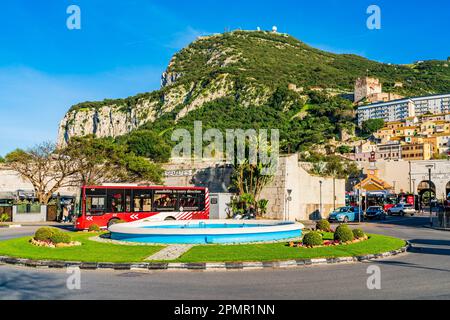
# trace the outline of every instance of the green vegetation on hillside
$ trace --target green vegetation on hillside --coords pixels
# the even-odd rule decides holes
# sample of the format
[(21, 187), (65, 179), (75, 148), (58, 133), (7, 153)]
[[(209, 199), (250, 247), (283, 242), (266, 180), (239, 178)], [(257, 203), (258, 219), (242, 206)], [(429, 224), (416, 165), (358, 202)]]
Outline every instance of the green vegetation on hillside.
[(353, 106), (349, 101), (338, 97), (328, 98), (317, 92), (310, 92), (308, 100), (308, 111), (303, 119), (294, 116), (305, 107), (303, 101), (297, 97), (295, 93), (284, 88), (278, 88), (267, 104), (247, 107), (240, 105), (231, 97), (220, 99), (206, 104), (201, 108), (192, 111), (178, 121), (175, 121), (175, 114), (167, 114), (142, 128), (146, 130), (152, 130), (158, 133), (165, 131), (164, 136), (168, 144), (173, 129), (182, 128), (186, 129), (193, 133), (194, 127), (194, 121), (202, 121), (203, 131), (212, 128), (216, 128), (224, 132), (228, 129), (280, 129), (280, 147), (282, 152), (290, 152), (306, 150), (313, 145), (322, 144), (333, 138), (337, 138), (341, 129), (353, 127)]
[[(274, 89), (291, 83), (306, 89), (313, 87), (330, 88), (342, 92), (352, 92), (355, 81), (358, 77), (365, 76), (369, 70), (369, 75), (380, 78), (385, 92), (396, 92), (406, 96), (410, 96), (450, 92), (450, 69), (448, 61), (433, 60), (407, 65), (399, 65), (376, 62), (353, 54), (336, 54), (313, 48), (291, 36), (287, 35), (262, 32), (235, 31), (229, 33), (203, 38), (194, 42), (176, 54), (167, 72), (181, 74), (176, 83), (181, 84), (197, 83), (203, 87), (221, 74), (228, 74), (235, 84), (236, 98), (243, 92), (238, 91), (263, 86)], [(125, 110), (134, 106), (140, 99), (163, 99), (166, 88), (162, 90), (141, 94), (123, 99), (107, 100), (96, 102), (86, 102), (75, 105), (70, 110), (97, 109), (106, 105), (114, 105)], [(402, 87), (394, 88), (397, 82), (402, 83)]]
[[(405, 65), (394, 65), (372, 61), (353, 54), (336, 54), (313, 48), (288, 35), (263, 32), (237, 31), (198, 39), (176, 54), (166, 71), (177, 79), (175, 83), (156, 91), (122, 99), (80, 103), (72, 107), (71, 111), (81, 112), (108, 106), (130, 113), (139, 102), (150, 101), (158, 116), (156, 120), (145, 124), (135, 132), (116, 139), (120, 144), (124, 144), (135, 154), (149, 157), (158, 162), (168, 159), (168, 150), (173, 143), (170, 138), (173, 129), (186, 128), (192, 132), (194, 121), (202, 121), (204, 131), (209, 128), (228, 129), (280, 129), (281, 152), (313, 151), (313, 146), (326, 145), (331, 138), (338, 138), (342, 131), (355, 132), (355, 110), (351, 102), (339, 96), (352, 91), (356, 79), (367, 74), (380, 78), (385, 92), (394, 92), (407, 96), (450, 92), (450, 69), (447, 61), (434, 60)], [(375, 122), (366, 124), (361, 134), (366, 136), (380, 126)], [(180, 112), (190, 105), (194, 98), (198, 102), (181, 116)], [(346, 153), (348, 149), (340, 148), (337, 152)], [(200, 98), (216, 96), (215, 100), (205, 99)]]

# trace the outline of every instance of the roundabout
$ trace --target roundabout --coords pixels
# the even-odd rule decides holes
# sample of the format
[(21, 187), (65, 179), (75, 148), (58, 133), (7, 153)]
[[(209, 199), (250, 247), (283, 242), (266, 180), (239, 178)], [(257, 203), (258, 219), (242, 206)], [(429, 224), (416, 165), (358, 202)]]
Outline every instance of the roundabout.
[[(39, 228), (33, 237), (23, 237), (0, 242), (0, 262), (11, 264), (56, 268), (78, 266), (83, 269), (131, 269), (137, 266), (141, 269), (193, 269), (193, 263), (196, 269), (207, 269), (209, 263), (217, 267), (218, 263), (225, 268), (230, 265), (239, 265), (238, 269), (248, 264), (252, 266), (258, 263), (262, 266), (298, 266), (327, 263), (355, 262), (382, 258), (406, 252), (407, 242), (398, 238), (374, 234), (363, 234), (364, 238), (353, 240), (352, 231), (348, 230), (352, 238), (340, 243), (336, 238), (337, 233), (327, 232), (305, 231), (306, 235), (315, 233), (320, 239), (321, 243), (313, 247), (293, 245), (294, 240), (298, 240), (304, 226), (296, 223), (279, 223), (271, 221), (228, 221), (227, 224), (212, 220), (208, 224), (202, 221), (184, 223), (174, 222), (157, 223), (147, 222), (120, 224), (111, 227), (111, 234), (86, 232), (65, 233), (67, 242), (78, 242), (80, 246), (53, 246), (45, 247), (33, 245), (38, 235), (40, 242), (51, 242), (55, 233), (61, 237), (61, 232), (54, 228)], [(232, 242), (214, 243), (212, 240), (223, 241), (222, 235), (230, 236)], [(156, 231), (179, 241), (174, 244), (159, 234), (155, 236)], [(259, 229), (259, 242), (254, 242), (255, 229)], [(208, 244), (200, 240), (206, 240), (214, 236)], [(189, 238), (180, 237), (180, 232)], [(132, 231), (137, 233), (137, 237), (133, 237)], [(116, 237), (123, 232), (124, 237)], [(192, 236), (197, 242), (193, 243)], [(333, 244), (321, 245), (329, 242)]]
[[(407, 254), (399, 254), (377, 260), (368, 255), (358, 263), (343, 262), (344, 255), (340, 258), (317, 258), (304, 256), (296, 259), (273, 260), (273, 251), (279, 251), (280, 244), (249, 244), (244, 246), (254, 246), (254, 254), (265, 254), (265, 260), (254, 263), (253, 255), (247, 253), (245, 261), (240, 260), (247, 250), (241, 245), (226, 245), (208, 259), (214, 261), (219, 256), (228, 255), (229, 262), (200, 262), (193, 258), (202, 256), (208, 248), (219, 247), (218, 245), (196, 246), (176, 262), (146, 262), (124, 263), (133, 255), (139, 254), (143, 258), (161, 249), (149, 245), (144, 253), (142, 246), (115, 246), (122, 258), (108, 264), (102, 264), (102, 269), (92, 271), (87, 269), (98, 266), (87, 253), (104, 243), (86, 242), (81, 247), (86, 255), (82, 271), (82, 288), (78, 291), (71, 291), (66, 288), (67, 273), (59, 259), (59, 253), (48, 253), (47, 258), (53, 258), (54, 267), (32, 268), (0, 263), (0, 280), (4, 284), (0, 291), (1, 296), (8, 299), (116, 299), (119, 293), (122, 299), (359, 299), (392, 299), (449, 298), (450, 286), (450, 233), (423, 228), (427, 217), (401, 218), (389, 218), (384, 223), (365, 223), (360, 226), (366, 233), (406, 239), (412, 244)], [(382, 290), (366, 290), (367, 270), (368, 265), (376, 265), (382, 270)], [(11, 238), (12, 232), (16, 232), (21, 238), (12, 240), (22, 243), (23, 231), (8, 231), (6, 238)], [(217, 266), (214, 272), (205, 272), (203, 268)], [(301, 248), (289, 248), (286, 242), (280, 245), (284, 250)], [(102, 246), (106, 257), (112, 257), (107, 248)], [(303, 258), (305, 262), (301, 267), (293, 266)], [(79, 234), (87, 240), (95, 234)], [(61, 248), (59, 252), (75, 248)], [(230, 251), (235, 246), (239, 251)], [(333, 261), (342, 263), (328, 264)], [(173, 263), (173, 269), (167, 268)], [(242, 270), (237, 273), (230, 270)]]

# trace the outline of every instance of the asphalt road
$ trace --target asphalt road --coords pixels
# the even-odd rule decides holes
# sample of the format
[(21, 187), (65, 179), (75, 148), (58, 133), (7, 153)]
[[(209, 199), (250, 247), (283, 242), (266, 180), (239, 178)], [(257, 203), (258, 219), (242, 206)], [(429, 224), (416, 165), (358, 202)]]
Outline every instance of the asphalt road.
[[(215, 272), (165, 272), (161, 271), (151, 272), (89, 271), (81, 272), (81, 290), (69, 290), (66, 285), (68, 275), (65, 270), (28, 269), (28, 268), (0, 265), (0, 299), (184, 299), (191, 300), (214, 299), (374, 299), (450, 299), (450, 232), (432, 230), (424, 227), (428, 220), (423, 217), (391, 217), (384, 223), (366, 223), (361, 226), (365, 231), (395, 236), (412, 241), (413, 249), (408, 254), (376, 262), (286, 269)], [(381, 271), (381, 290), (371, 290), (367, 289), (367, 268), (371, 265), (379, 266)], [(12, 231), (7, 235), (0, 229), (0, 240), (11, 236)]]

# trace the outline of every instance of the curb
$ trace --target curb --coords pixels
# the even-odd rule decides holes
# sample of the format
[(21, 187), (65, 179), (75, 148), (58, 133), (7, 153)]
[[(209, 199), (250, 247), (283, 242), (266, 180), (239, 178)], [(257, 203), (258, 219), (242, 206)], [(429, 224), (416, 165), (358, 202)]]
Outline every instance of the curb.
[(23, 226), (19, 224), (13, 224), (11, 225), (2, 225), (1, 224), (0, 229), (3, 228), (7, 229), (14, 228), (20, 228)]
[(450, 231), (450, 228), (433, 227), (432, 227), (429, 225), (425, 225), (422, 227), (435, 230), (440, 231)]
[(347, 263), (354, 263), (371, 261), (399, 255), (406, 252), (413, 246), (406, 240), (406, 245), (400, 249), (378, 254), (371, 254), (363, 256), (347, 257), (306, 259), (277, 261), (251, 262), (232, 262), (210, 263), (131, 263), (87, 262), (67, 261), (37, 260), (0, 256), (0, 263), (11, 265), (39, 268), (50, 268), (54, 269), (59, 268), (79, 268), (83, 270), (117, 270), (124, 271), (128, 270), (133, 271), (156, 271), (161, 270), (170, 271), (221, 271), (244, 270), (271, 269), (280, 269), (304, 266), (310, 266), (327, 265)]

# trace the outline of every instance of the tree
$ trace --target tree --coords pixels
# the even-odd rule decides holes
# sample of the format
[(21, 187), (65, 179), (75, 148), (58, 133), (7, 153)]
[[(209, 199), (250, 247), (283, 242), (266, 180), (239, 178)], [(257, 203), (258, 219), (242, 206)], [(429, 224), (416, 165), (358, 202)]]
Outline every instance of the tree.
[(362, 124), (362, 132), (369, 135), (377, 131), (385, 126), (385, 123), (383, 119), (371, 119), (364, 121)]
[(41, 204), (47, 204), (51, 198), (54, 192), (61, 188), (71, 186), (70, 178), (74, 176), (77, 172), (70, 158), (63, 152), (57, 151), (55, 145), (50, 142), (45, 142), (26, 151), (18, 149), (6, 155), (6, 163), (13, 169), (18, 172), (21, 176), (32, 184), (38, 199)]
[(134, 152), (138, 156), (146, 157), (153, 160), (157, 162), (166, 162), (169, 160), (171, 153), (171, 148), (169, 144), (167, 144), (161, 136), (154, 132), (149, 130), (139, 130), (131, 133), (126, 137), (124, 143), (127, 147), (130, 152)]
[(137, 181), (151, 183), (161, 183), (162, 169), (157, 165), (142, 157), (136, 155), (128, 150), (125, 145), (117, 144), (111, 139), (106, 138), (102, 139), (98, 139), (92, 136), (76, 137), (72, 138), (65, 149), (65, 153), (70, 157), (78, 171), (78, 175), (73, 178), (73, 185), (88, 185), (97, 184), (105, 182), (133, 182)]
[(1, 155), (0, 158), (0, 164), (5, 162), (5, 160)]
[[(259, 152), (256, 158), (256, 163), (250, 163), (248, 156), (248, 152), (246, 152), (247, 159), (239, 163), (236, 161), (234, 167), (234, 171), (232, 180), (234, 185), (237, 189), (241, 198), (241, 200), (244, 199), (246, 204), (254, 206), (258, 211), (258, 203), (261, 192), (263, 188), (273, 181), (276, 171), (275, 163), (262, 160)], [(269, 158), (271, 155), (270, 146), (259, 143), (259, 148), (264, 150)], [(251, 142), (247, 141), (247, 149), (251, 143), (258, 143), (256, 142)]]
[(338, 153), (343, 154), (347, 154), (352, 152), (353, 151), (352, 147), (346, 145), (343, 145), (339, 146), (336, 150)]
[(326, 166), (325, 170), (325, 174), (334, 178), (341, 179), (348, 179), (349, 177), (356, 176), (361, 172), (358, 167), (354, 161), (343, 160), (337, 156), (328, 157)]
[(110, 139), (96, 139), (91, 136), (80, 138), (72, 138), (65, 148), (57, 148), (53, 143), (47, 142), (36, 146), (26, 151), (18, 149), (6, 155), (6, 163), (32, 184), (40, 204), (47, 204), (57, 190), (64, 187), (78, 187), (82, 185), (97, 184), (105, 182), (132, 182), (161, 183), (162, 168), (142, 157), (137, 156), (133, 153), (128, 151), (125, 146), (117, 145)]

